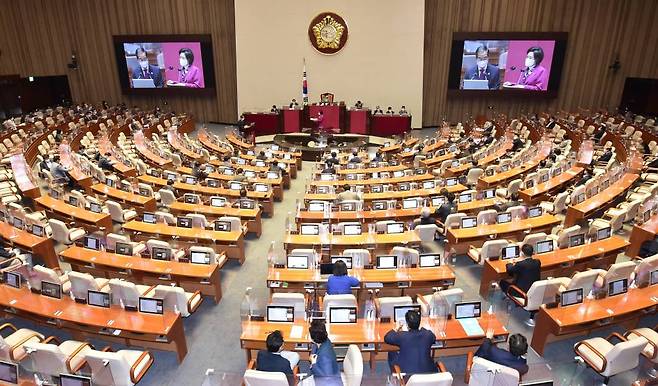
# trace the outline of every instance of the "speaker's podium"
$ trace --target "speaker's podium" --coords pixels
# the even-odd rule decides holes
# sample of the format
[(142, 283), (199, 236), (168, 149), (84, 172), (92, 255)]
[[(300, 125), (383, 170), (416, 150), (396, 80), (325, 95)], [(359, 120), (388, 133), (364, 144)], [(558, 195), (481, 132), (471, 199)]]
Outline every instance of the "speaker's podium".
[(318, 123), (312, 121), (311, 118), (316, 118), (321, 110), (323, 114), (323, 127), (326, 132), (341, 133), (345, 126), (345, 103), (342, 101), (338, 103), (334, 103), (334, 94), (330, 93), (322, 93), (320, 97), (321, 102), (306, 106), (307, 127), (316, 128)]
[(289, 108), (285, 107), (282, 109), (283, 117), (283, 133), (296, 133), (301, 131), (302, 115), (303, 110), (299, 108)]
[(369, 134), (369, 109), (360, 109), (352, 108), (348, 110), (348, 132), (352, 134), (361, 134), (365, 135)]

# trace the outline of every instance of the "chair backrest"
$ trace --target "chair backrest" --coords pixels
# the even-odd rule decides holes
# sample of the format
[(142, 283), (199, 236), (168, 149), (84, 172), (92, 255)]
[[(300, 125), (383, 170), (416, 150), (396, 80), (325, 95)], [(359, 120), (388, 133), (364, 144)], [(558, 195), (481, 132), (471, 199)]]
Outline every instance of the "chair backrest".
[(326, 294), (323, 299), (323, 308), (326, 316), (328, 316), (327, 312), (329, 308), (336, 307), (357, 307), (357, 302), (356, 297), (352, 294), (348, 294), (332, 295)]
[(632, 339), (625, 342), (620, 342), (614, 345), (614, 346), (605, 356), (607, 363), (606, 367), (601, 374), (604, 376), (610, 376), (633, 369), (638, 366), (640, 354), (648, 342), (645, 338), (641, 337), (636, 339)]
[(248, 369), (246, 370), (244, 375), (243, 380), (246, 386), (289, 386), (288, 380), (285, 374), (280, 372), (271, 372)]
[(516, 205), (518, 206), (514, 206), (507, 209), (506, 212), (511, 213), (513, 219), (521, 218), (525, 218), (527, 208), (523, 205)]
[(385, 220), (381, 221), (377, 221), (375, 224), (375, 228), (376, 232), (385, 232), (387, 227), (387, 224), (396, 222), (394, 221), (396, 220)]
[(416, 374), (412, 375), (406, 383), (407, 386), (451, 386), (453, 382), (453, 378), (451, 373), (447, 372), (440, 372), (442, 373), (424, 374)]
[(169, 243), (165, 241), (159, 240), (151, 239), (146, 242), (146, 245), (149, 252), (149, 254), (152, 254), (152, 248), (155, 247), (165, 248), (169, 249), (173, 249)]
[(345, 386), (360, 386), (363, 375), (363, 356), (357, 345), (352, 344), (348, 346), (346, 355), (343, 362), (343, 369)]
[(87, 291), (90, 290), (99, 291), (98, 285), (94, 279), (93, 276), (87, 273), (83, 273), (74, 271), (72, 271), (67, 274), (71, 284), (71, 292), (75, 298), (80, 299), (87, 299)]
[(517, 370), (504, 366), (476, 356), (473, 359), (473, 363), (470, 370), (469, 386), (488, 386), (492, 385), (501, 386), (518, 386), (520, 377)]
[(448, 215), (444, 224), (445, 229), (455, 228), (460, 226), (461, 224), (461, 219), (468, 216), (464, 213), (454, 213)]
[(187, 217), (191, 218), (192, 222), (192, 227), (195, 228), (206, 228), (207, 224), (207, 221), (205, 215), (197, 213), (189, 213), (188, 212)]
[(308, 265), (308, 267), (312, 267), (314, 263), (317, 256), (317, 253), (312, 249), (304, 249), (300, 248), (298, 249), (293, 249), (290, 253), (290, 255), (294, 255), (305, 256), (307, 257)]
[(53, 344), (47, 344), (35, 342), (29, 342), (24, 345), (27, 351), (31, 351), (30, 358), (35, 369), (38, 373), (51, 376), (57, 376), (62, 373), (69, 373), (66, 363), (67, 357), (57, 345)]
[(528, 311), (534, 311), (539, 309), (541, 305), (554, 302), (562, 284), (562, 280), (557, 278), (540, 280), (533, 283), (527, 293), (527, 304), (524, 308)]
[(160, 194), (161, 202), (164, 205), (169, 205), (176, 201), (176, 198), (172, 191), (168, 189), (161, 189), (157, 192)]
[(504, 247), (508, 246), (509, 242), (503, 239), (497, 240), (488, 240), (484, 242), (480, 251), (480, 261), (482, 264), (484, 260), (493, 257), (500, 257), (501, 251)]
[(343, 251), (342, 255), (347, 256), (352, 256), (352, 262), (353, 266), (359, 267), (363, 267), (363, 266), (371, 263), (371, 257), (370, 252), (366, 249), (347, 249)]
[(156, 218), (157, 221), (164, 222), (169, 225), (175, 226), (176, 224), (176, 219), (172, 213), (161, 211), (157, 211), (153, 214), (155, 214)]
[[(112, 293), (112, 302), (115, 304), (119, 304), (119, 300), (122, 300), (124, 305), (129, 307), (133, 307), (137, 308), (139, 304), (139, 298), (141, 294), (137, 287), (134, 283), (128, 281), (117, 279), (110, 279), (110, 285)], [(120, 295), (115, 294), (115, 286), (120, 288)]]
[(496, 221), (497, 211), (493, 209), (486, 209), (488, 210), (483, 210), (478, 213), (477, 216), (477, 223), (478, 225), (487, 224), (494, 224)]
[(484, 170), (480, 168), (471, 168), (468, 173), (466, 180), (467, 184), (473, 184), (477, 183), (478, 179), (484, 172)]
[(397, 256), (398, 264), (402, 259), (406, 259), (407, 266), (414, 264), (418, 264), (419, 260), (419, 253), (416, 249), (400, 246), (396, 246), (391, 249), (391, 254)]
[(397, 297), (384, 297), (378, 298), (379, 305), (380, 317), (388, 317), (393, 319), (394, 313), (394, 307), (399, 306), (403, 306), (412, 305), (413, 302), (410, 296), (401, 296)]
[(581, 186), (577, 186), (572, 192), (570, 196), (571, 197), (570, 201), (571, 205), (576, 205), (580, 202), (577, 201), (579, 195), (585, 193), (585, 188), (582, 184)]
[(583, 294), (588, 295), (592, 290), (595, 284), (597, 279), (601, 274), (605, 274), (605, 270), (599, 269), (591, 269), (584, 271), (580, 272), (576, 272), (572, 277), (566, 289), (569, 290), (580, 288), (583, 288)]
[(560, 213), (565, 210), (566, 206), (566, 202), (569, 197), (569, 193), (565, 191), (558, 194), (555, 199), (553, 204), (554, 206), (554, 213)]
[(56, 241), (68, 243), (69, 239), (69, 230), (65, 223), (59, 220), (50, 218), (47, 223), (49, 224), (53, 233), (53, 237)]
[(105, 385), (130, 386), (134, 385), (130, 377), (130, 372), (131, 366), (120, 352), (106, 352), (94, 350), (89, 350), (86, 354), (86, 360), (91, 369), (92, 379), (92, 384)]
[(606, 284), (612, 281), (621, 279), (626, 278), (630, 279), (631, 274), (635, 271), (636, 265), (633, 261), (626, 261), (613, 264), (610, 266), (603, 278)]
[(160, 284), (155, 287), (154, 293), (154, 297), (157, 298), (163, 299), (164, 306), (164, 310), (173, 311), (177, 308), (182, 317), (188, 317), (190, 314), (188, 307), (188, 303), (184, 288)]
[(525, 244), (529, 244), (533, 246), (533, 248), (535, 248), (537, 243), (541, 241), (546, 241), (547, 237), (546, 233), (542, 232), (538, 232), (540, 233), (534, 233), (526, 235), (523, 240), (521, 244), (521, 245)]
[(568, 246), (570, 240), (570, 236), (575, 235), (581, 231), (581, 227), (579, 225), (575, 225), (568, 228), (562, 230), (559, 235), (557, 241), (557, 247), (560, 248), (564, 248)]
[(40, 265), (33, 266), (33, 273), (35, 274), (28, 279), (31, 286), (33, 288), (40, 291), (41, 289), (41, 282), (46, 281), (58, 284), (62, 284), (58, 274), (54, 270), (50, 268), (44, 267)]
[(116, 221), (123, 222), (123, 209), (119, 203), (118, 203), (114, 201), (108, 200), (105, 202), (107, 206), (111, 216), (112, 220)]
[(239, 217), (229, 216), (224, 216), (217, 219), (220, 221), (224, 221), (229, 222), (231, 227), (231, 231), (241, 231), (242, 227), (242, 223), (240, 218)]
[(522, 186), (523, 180), (519, 179), (515, 179), (509, 183), (507, 190), (507, 196), (509, 196), (514, 193), (518, 192)]
[(438, 230), (438, 226), (434, 224), (427, 224), (423, 225), (416, 225), (414, 230), (422, 242), (430, 242), (434, 241), (436, 233)]
[(111, 233), (109, 233), (106, 238), (106, 249), (111, 251), (115, 251), (117, 242), (129, 243), (130, 241), (128, 236), (126, 235)]
[(305, 298), (304, 294), (300, 293), (293, 293), (281, 292), (272, 294), (271, 305), (292, 306), (294, 307), (294, 315), (295, 319), (303, 319), (306, 311), (305, 306)]

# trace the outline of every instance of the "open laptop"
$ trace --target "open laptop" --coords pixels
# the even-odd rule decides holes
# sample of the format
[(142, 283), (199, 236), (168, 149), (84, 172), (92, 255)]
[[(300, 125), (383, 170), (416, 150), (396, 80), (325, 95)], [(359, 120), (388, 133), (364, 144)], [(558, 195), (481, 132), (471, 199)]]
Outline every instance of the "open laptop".
[(294, 323), (294, 306), (288, 306), (268, 305), (266, 313), (267, 322), (282, 323)]
[(329, 324), (338, 323), (344, 324), (349, 323), (357, 323), (357, 307), (329, 307)]
[(489, 85), (488, 80), (484, 79), (473, 79), (475, 80), (464, 79), (463, 82), (463, 89), (466, 90), (487, 90), (489, 89)]
[(560, 298), (560, 304), (562, 307), (582, 303), (583, 301), (583, 288), (576, 288), (576, 289), (565, 291), (561, 293)]
[(135, 88), (155, 88), (154, 80), (152, 79), (137, 79), (133, 78), (132, 81), (132, 87)]

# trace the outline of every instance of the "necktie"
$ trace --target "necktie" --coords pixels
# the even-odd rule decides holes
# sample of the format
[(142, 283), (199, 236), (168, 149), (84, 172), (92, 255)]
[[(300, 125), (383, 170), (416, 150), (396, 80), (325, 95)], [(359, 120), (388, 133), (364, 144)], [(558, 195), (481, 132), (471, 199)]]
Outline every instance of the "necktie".
[(144, 79), (148, 79), (149, 77), (147, 71), (148, 70), (143, 70), (143, 73)]
[(479, 78), (480, 80), (484, 80), (485, 79), (484, 76), (484, 72), (483, 70), (479, 70)]

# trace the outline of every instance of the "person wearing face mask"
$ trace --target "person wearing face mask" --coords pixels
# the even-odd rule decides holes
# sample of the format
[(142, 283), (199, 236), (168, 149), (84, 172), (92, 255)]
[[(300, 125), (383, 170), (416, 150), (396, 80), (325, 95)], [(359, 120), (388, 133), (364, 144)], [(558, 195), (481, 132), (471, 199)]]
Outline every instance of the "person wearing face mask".
[(178, 81), (173, 81), (171, 80), (167, 81), (167, 86), (195, 88), (203, 88), (203, 83), (201, 70), (196, 66), (193, 65), (194, 61), (194, 54), (190, 48), (181, 48), (179, 51), (179, 70)]
[(547, 90), (548, 78), (549, 74), (545, 67), (540, 65), (544, 57), (544, 52), (542, 48), (538, 46), (533, 46), (528, 49), (524, 64), (525, 66), (524, 70), (522, 70), (517, 83), (513, 84), (509, 82), (505, 82), (504, 86), (512, 88), (521, 88), (529, 90)]
[(500, 87), (499, 67), (489, 63), (489, 50), (486, 45), (482, 44), (475, 50), (476, 61), (476, 65), (466, 70), (464, 75), (464, 79), (473, 80), (488, 80), (488, 88), (494, 90)]
[(132, 79), (153, 79), (156, 88), (161, 88), (164, 86), (163, 79), (160, 69), (157, 65), (150, 64), (147, 57), (147, 53), (144, 48), (140, 47), (136, 49), (135, 54), (137, 58), (138, 64), (137, 68), (133, 68)]

